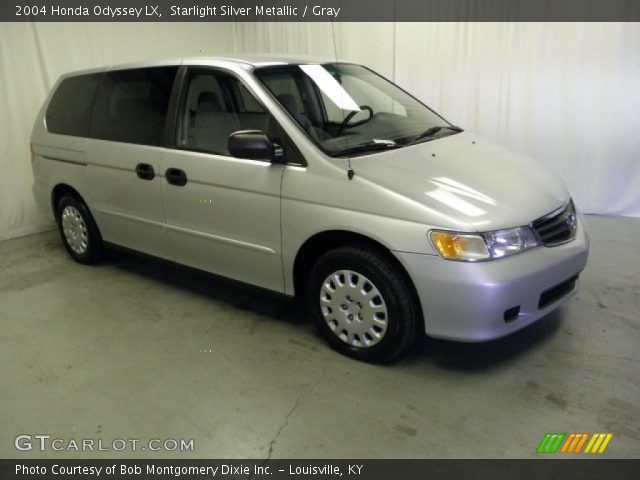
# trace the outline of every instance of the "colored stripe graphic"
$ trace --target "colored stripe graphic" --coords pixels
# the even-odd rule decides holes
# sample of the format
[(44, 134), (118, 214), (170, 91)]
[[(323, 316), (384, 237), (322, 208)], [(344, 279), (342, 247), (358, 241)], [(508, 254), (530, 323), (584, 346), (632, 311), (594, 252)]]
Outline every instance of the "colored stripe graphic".
[(562, 446), (560, 453), (567, 453), (569, 447), (572, 443), (576, 437), (576, 433), (572, 433), (567, 436), (566, 440)]
[(589, 435), (588, 433), (584, 433), (583, 435), (582, 433), (582, 438), (579, 442), (574, 453), (580, 453), (581, 450), (587, 439)]
[(537, 450), (537, 453), (554, 453), (557, 451), (566, 435), (565, 433), (546, 433)]
[(537, 453), (548, 454), (560, 453), (565, 454), (580, 454), (585, 444), (587, 445), (583, 453), (596, 453), (603, 454), (613, 437), (613, 433), (593, 433), (590, 437), (590, 433), (580, 432), (572, 432), (568, 434), (564, 433), (546, 433), (539, 445), (536, 451)]
[(560, 453), (576, 454), (580, 452), (590, 433), (571, 433), (567, 438), (561, 448)]
[(585, 453), (603, 453), (607, 447), (613, 436), (613, 433), (594, 433), (589, 441), (585, 450)]

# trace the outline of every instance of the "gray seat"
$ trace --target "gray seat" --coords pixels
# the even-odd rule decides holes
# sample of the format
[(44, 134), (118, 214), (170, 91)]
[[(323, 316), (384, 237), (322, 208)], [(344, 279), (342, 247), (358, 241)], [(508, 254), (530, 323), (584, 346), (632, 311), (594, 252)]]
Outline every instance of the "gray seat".
[(328, 138), (328, 135), (322, 130), (315, 127), (304, 112), (298, 110), (297, 103), (294, 96), (291, 94), (286, 93), (277, 95), (277, 98), (282, 105), (304, 129), (308, 132), (310, 136), (316, 140), (323, 138)]
[(201, 92), (198, 97), (197, 109), (195, 113), (193, 125), (189, 130), (188, 138), (189, 146), (195, 149), (224, 154), (228, 154), (228, 138), (230, 134), (239, 129), (234, 115), (223, 110), (217, 95), (213, 92)]

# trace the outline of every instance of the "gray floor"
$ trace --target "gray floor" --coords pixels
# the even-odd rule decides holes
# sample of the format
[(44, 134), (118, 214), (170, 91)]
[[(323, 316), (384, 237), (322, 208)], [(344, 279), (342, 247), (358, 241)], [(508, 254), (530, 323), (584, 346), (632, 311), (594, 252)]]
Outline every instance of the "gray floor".
[(115, 438), (194, 438), (194, 452), (152, 452), (94, 453), (85, 456), (201, 458), (420, 457), (532, 457), (545, 432), (613, 432), (606, 457), (638, 457), (640, 434), (640, 284), (640, 219), (588, 217), (592, 238), (592, 254), (578, 298), (561, 311), (504, 340), (473, 346), (425, 339), (405, 360), (388, 368), (364, 364), (343, 357), (327, 349), (302, 311), (290, 303), (253, 290), (228, 285), (209, 277), (133, 255), (113, 254), (110, 262), (93, 268), (75, 264), (65, 253), (54, 231), (0, 243), (0, 426), (0, 457), (83, 456), (77, 453), (17, 452), (12, 445), (15, 435), (46, 433), (65, 439), (102, 438), (107, 446)]

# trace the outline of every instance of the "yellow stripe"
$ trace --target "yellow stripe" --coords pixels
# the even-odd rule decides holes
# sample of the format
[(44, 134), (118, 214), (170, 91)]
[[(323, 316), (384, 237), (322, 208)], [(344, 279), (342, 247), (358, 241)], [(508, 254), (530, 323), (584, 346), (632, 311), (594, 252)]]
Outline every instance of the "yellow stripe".
[(583, 432), (582, 437), (574, 452), (575, 453), (580, 453), (582, 447), (587, 439), (589, 435), (588, 433), (584, 433)]
[(595, 441), (598, 436), (598, 434), (593, 434), (585, 450), (585, 453), (591, 453), (591, 451), (592, 447), (595, 442)]
[(594, 445), (593, 445), (591, 453), (597, 453), (598, 449), (600, 446), (606, 435), (604, 434), (598, 434), (598, 437)]
[(610, 433), (606, 435), (605, 439), (600, 448), (598, 452), (599, 453), (603, 453), (605, 450), (608, 444), (611, 440), (613, 436), (614, 435)]
[(576, 434), (571, 433), (567, 438), (564, 443), (560, 451), (560, 453), (565, 453), (569, 445), (573, 439), (575, 435)]

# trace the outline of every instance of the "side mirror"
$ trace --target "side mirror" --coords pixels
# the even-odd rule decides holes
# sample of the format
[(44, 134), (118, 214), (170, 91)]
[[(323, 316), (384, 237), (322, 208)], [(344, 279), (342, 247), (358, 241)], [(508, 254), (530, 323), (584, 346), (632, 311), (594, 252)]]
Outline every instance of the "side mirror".
[(257, 130), (236, 131), (229, 136), (228, 145), (228, 150), (232, 156), (239, 158), (257, 160), (266, 160), (276, 162), (283, 158), (283, 150), (279, 145), (272, 143), (264, 132)]

